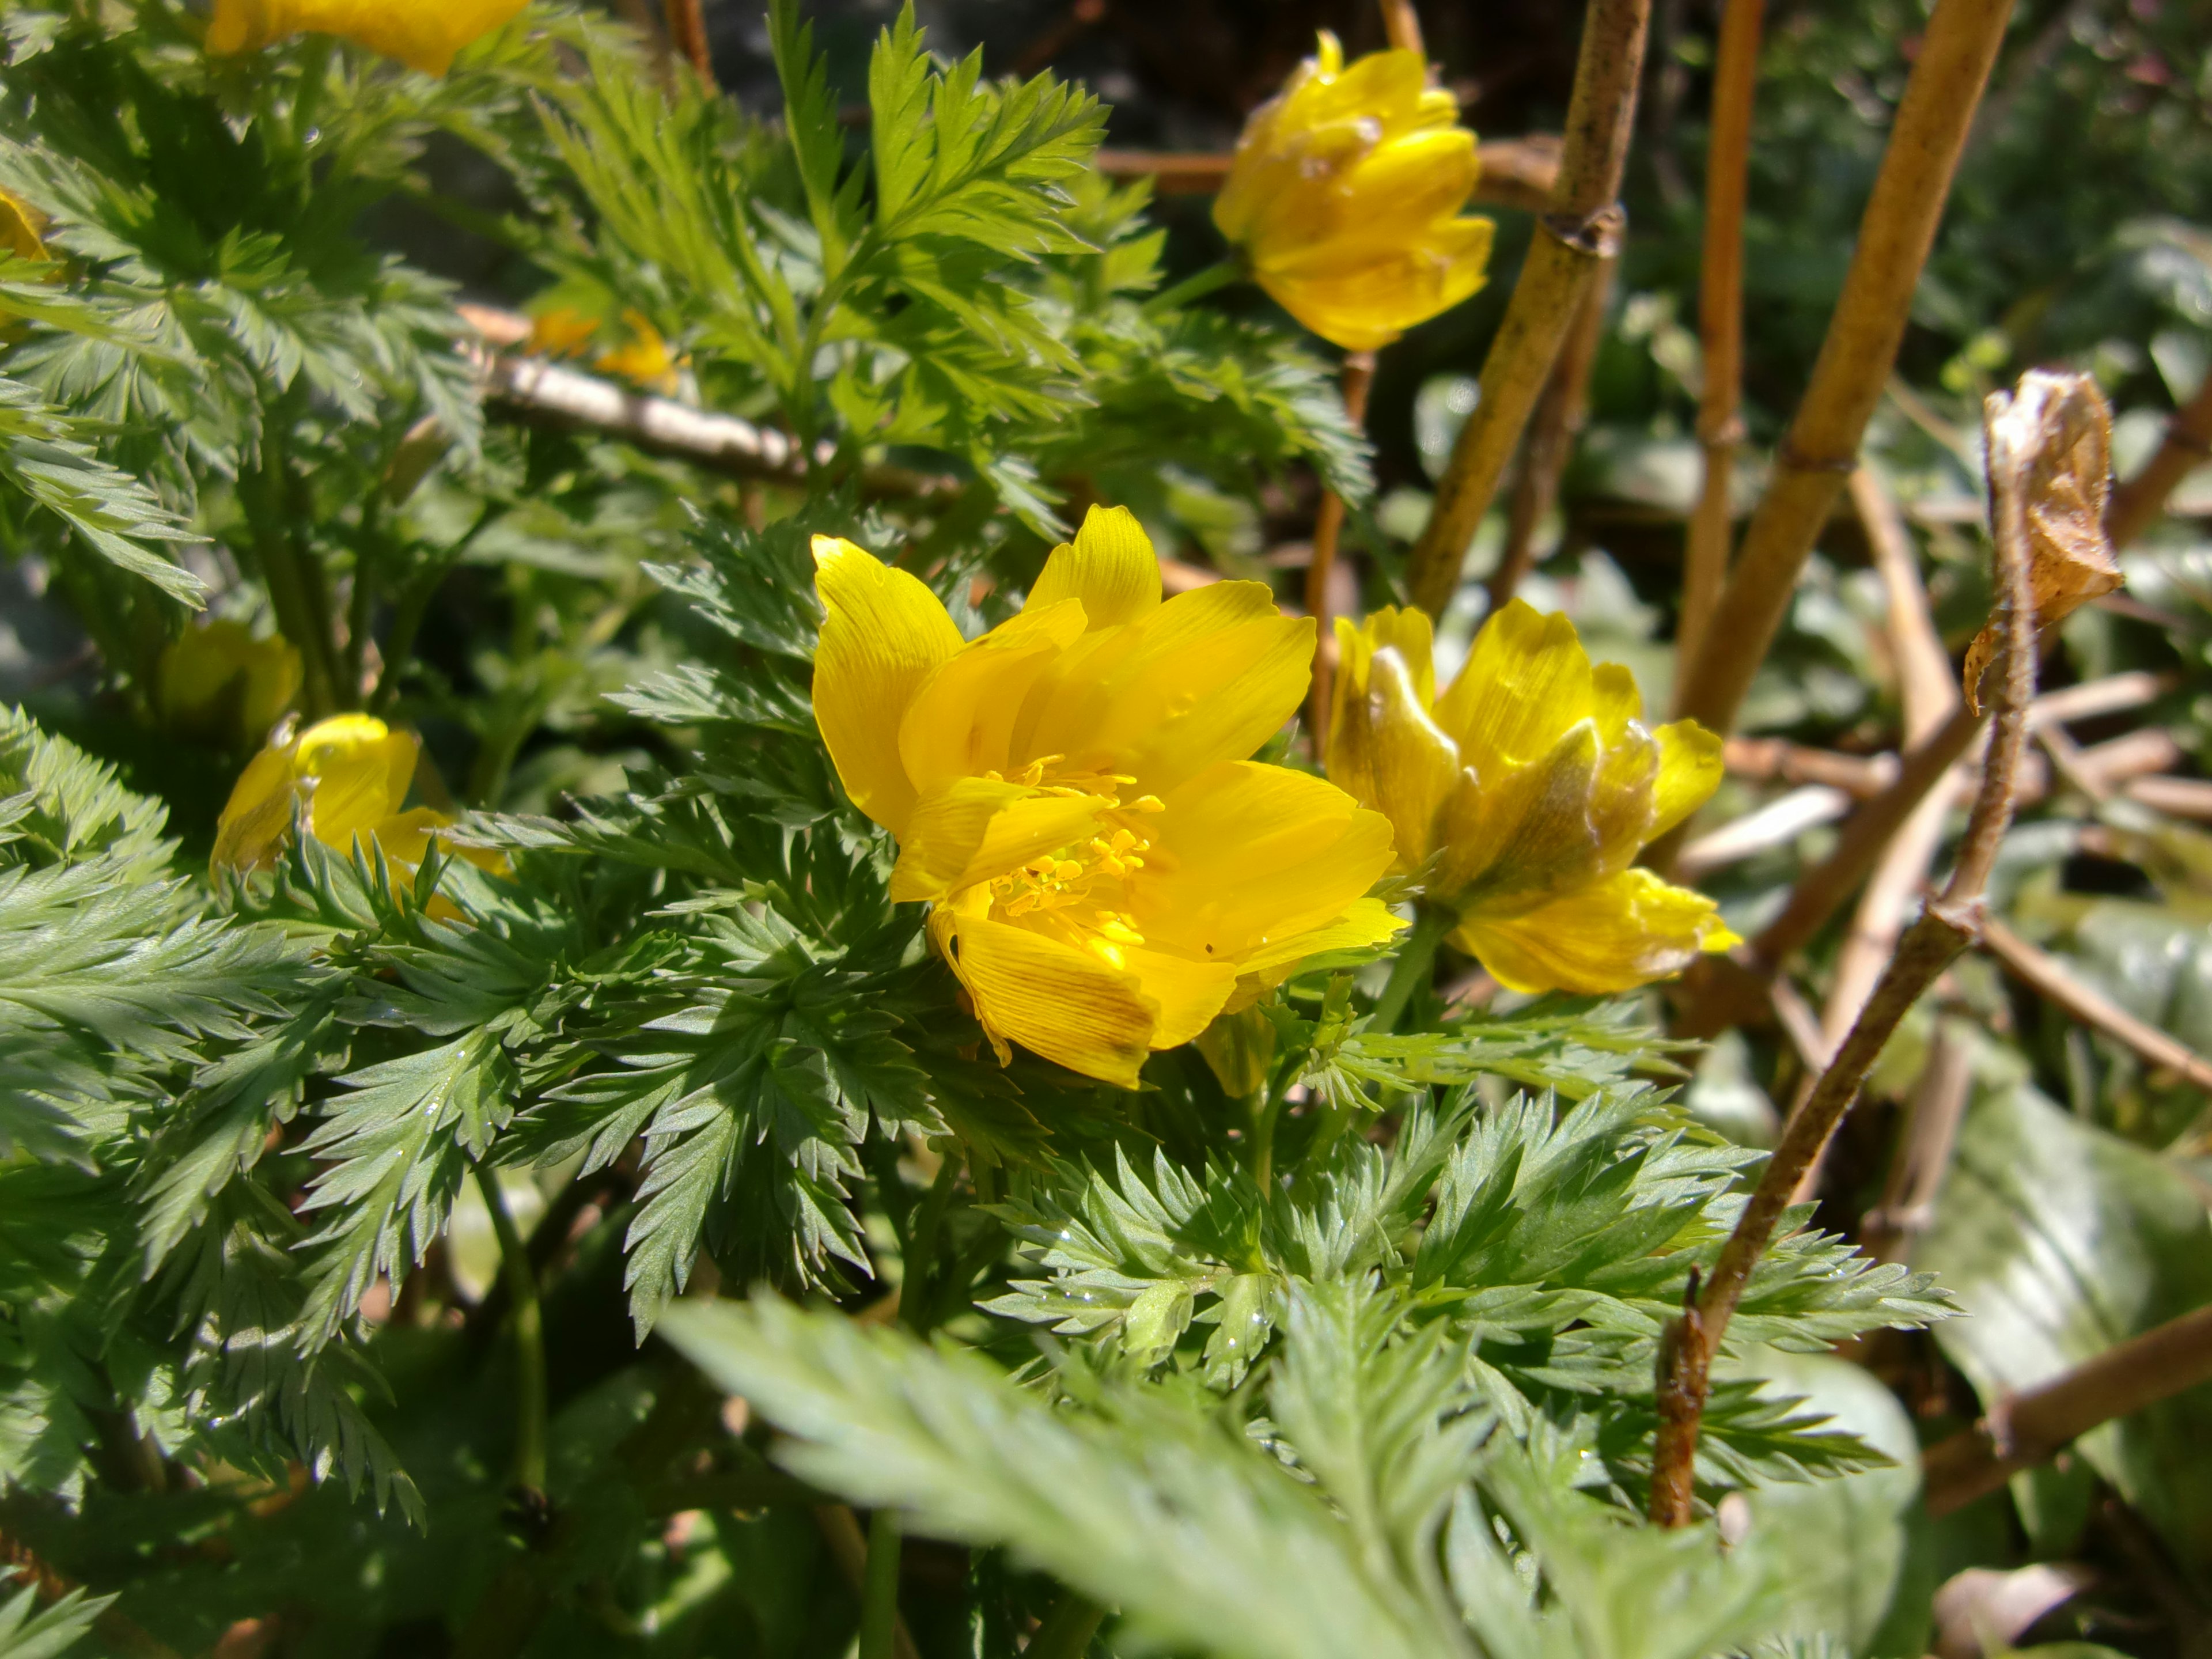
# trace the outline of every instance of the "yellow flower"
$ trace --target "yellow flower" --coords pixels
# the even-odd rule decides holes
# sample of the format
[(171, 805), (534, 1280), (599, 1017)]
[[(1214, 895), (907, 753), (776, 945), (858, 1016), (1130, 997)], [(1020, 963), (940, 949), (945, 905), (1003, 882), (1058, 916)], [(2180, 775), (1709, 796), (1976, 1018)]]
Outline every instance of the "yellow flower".
[(1055, 549), (1018, 616), (969, 643), (923, 583), (842, 539), (816, 538), (817, 587), (825, 611), (812, 681), (816, 718), (848, 795), (899, 841), (891, 898), (931, 903), (930, 929), (1003, 1060), (1011, 1040), (1085, 1075), (1132, 1088), (1148, 1052), (1189, 1042), (1222, 1011), (1247, 1004), (1312, 953), (1385, 940), (1400, 924), (1365, 892), (1390, 861), (1389, 823), (1322, 779), (1246, 758), (1297, 709), (1308, 681), (1313, 623), (1282, 617), (1264, 584), (1224, 581), (1164, 602), (1152, 544), (1126, 509), (1092, 509), (1073, 544)]
[(301, 662), (298, 652), (280, 636), (257, 640), (246, 626), (234, 620), (219, 619), (188, 629), (166, 647), (159, 662), (155, 698), (164, 725), (174, 732), (223, 743), (263, 740), (289, 707), (301, 680)]
[[(212, 864), (217, 869), (249, 870), (272, 863), (293, 828), (297, 804), (304, 801), (306, 827), (319, 842), (349, 854), (358, 841), (374, 845), (403, 880), (422, 863), (432, 836), (455, 821), (428, 807), (400, 810), (416, 774), (420, 739), (364, 714), (333, 716), (264, 749), (243, 771), (220, 817)], [(486, 870), (504, 871), (507, 861), (497, 854), (463, 846), (450, 849)], [(455, 920), (460, 912), (441, 897), (430, 906), (432, 915)]]
[(52, 257), (42, 240), (48, 222), (46, 216), (33, 206), (4, 189), (0, 189), (0, 246), (22, 259), (45, 260)]
[(206, 50), (217, 55), (257, 51), (298, 32), (336, 34), (432, 76), (444, 76), (459, 50), (509, 21), (524, 9), (526, 0), (216, 0), (205, 40)]
[(575, 307), (560, 303), (535, 314), (526, 349), (533, 353), (559, 358), (590, 357), (594, 368), (623, 377), (642, 387), (668, 394), (679, 386), (678, 361), (663, 337), (648, 319), (634, 308), (623, 311), (622, 338), (615, 345), (594, 349), (593, 343), (603, 330), (600, 319)]
[(1393, 50), (1370, 54), (1346, 68), (1338, 41), (1323, 32), (1316, 57), (1304, 61), (1279, 94), (1249, 117), (1213, 215), (1218, 228), (1243, 252), (1255, 281), (1307, 328), (1346, 349), (1374, 349), (1464, 299), (1483, 284), (1494, 226), (1486, 219), (1458, 216), (1480, 174), (1474, 135), (1457, 125), (1453, 94), (1426, 86), (1426, 65), (1415, 51)]
[(1683, 969), (1697, 955), (1736, 944), (1709, 897), (1668, 884), (1632, 863), (1643, 847), (1680, 821), (1710, 796), (1721, 778), (1721, 740), (1691, 720), (1646, 731), (1634, 678), (1618, 664), (1592, 666), (1570, 621), (1514, 601), (1484, 626), (1456, 682), (1437, 696), (1427, 616), (1386, 608), (1359, 627), (1338, 620), (1340, 665), (1330, 731), (1330, 777), (1393, 821), (1399, 870), (1420, 876), (1429, 901), (1457, 918), (1453, 941), (1515, 991), (1620, 992)]

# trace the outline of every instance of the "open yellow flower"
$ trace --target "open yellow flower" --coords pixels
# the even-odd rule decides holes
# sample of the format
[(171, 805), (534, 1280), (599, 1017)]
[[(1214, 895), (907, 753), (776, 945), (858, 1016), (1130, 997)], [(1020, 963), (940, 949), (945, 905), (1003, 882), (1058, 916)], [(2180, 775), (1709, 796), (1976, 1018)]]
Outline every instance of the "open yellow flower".
[(816, 538), (817, 587), (826, 613), (815, 663), (814, 712), (841, 779), (856, 805), (899, 841), (891, 898), (931, 903), (930, 929), (1003, 1060), (1011, 1041), (1091, 1078), (1132, 1088), (1148, 1052), (1189, 1042), (1224, 1009), (1243, 1006), (1315, 952), (1382, 941), (1400, 925), (1365, 893), (1390, 862), (1390, 824), (1323, 780), (1246, 758), (1294, 713), (1307, 688), (1314, 625), (1282, 617), (1264, 584), (1223, 581), (1164, 601), (1152, 544), (1126, 509), (1092, 509), (1073, 544), (1055, 549), (1019, 616), (967, 643), (926, 585), (844, 540)]
[(1330, 777), (1393, 821), (1399, 870), (1420, 875), (1428, 902), (1457, 918), (1452, 940), (1514, 991), (1620, 992), (1682, 969), (1698, 955), (1737, 943), (1710, 899), (1632, 866), (1637, 853), (1708, 799), (1722, 776), (1721, 740), (1691, 720), (1646, 730), (1634, 678), (1618, 664), (1592, 666), (1571, 621), (1515, 601), (1484, 625), (1456, 681), (1437, 696), (1428, 617), (1386, 608), (1359, 626), (1338, 620), (1340, 660), (1328, 754)]
[(201, 626), (190, 627), (162, 652), (156, 678), (156, 702), (164, 723), (171, 731), (226, 744), (263, 740), (289, 707), (301, 684), (302, 668), (299, 653), (280, 635), (258, 640), (243, 623), (217, 618)]
[[(432, 837), (455, 820), (428, 807), (401, 810), (418, 764), (421, 741), (411, 733), (391, 731), (382, 721), (367, 715), (346, 714), (327, 719), (262, 750), (242, 772), (221, 816), (211, 866), (216, 869), (248, 870), (272, 864), (293, 829), (297, 805), (305, 802), (305, 826), (323, 844), (349, 854), (358, 842), (379, 848), (398, 878), (409, 878), (423, 860)], [(507, 862), (498, 853), (453, 845), (449, 850), (487, 870), (504, 871)], [(434, 900), (430, 914), (453, 920), (460, 914), (447, 900)]]
[(526, 0), (216, 0), (204, 44), (210, 53), (228, 54), (259, 50), (297, 33), (335, 34), (433, 76), (444, 76), (459, 49), (509, 21), (524, 9)]
[(1213, 213), (1218, 228), (1243, 253), (1255, 280), (1304, 326), (1346, 349), (1373, 349), (1466, 298), (1483, 284), (1494, 228), (1490, 220), (1459, 216), (1480, 174), (1474, 137), (1457, 124), (1457, 103), (1450, 93), (1429, 87), (1421, 54), (1401, 48), (1370, 54), (1346, 67), (1338, 40), (1323, 32), (1316, 58), (1304, 61), (1280, 93), (1249, 117)]

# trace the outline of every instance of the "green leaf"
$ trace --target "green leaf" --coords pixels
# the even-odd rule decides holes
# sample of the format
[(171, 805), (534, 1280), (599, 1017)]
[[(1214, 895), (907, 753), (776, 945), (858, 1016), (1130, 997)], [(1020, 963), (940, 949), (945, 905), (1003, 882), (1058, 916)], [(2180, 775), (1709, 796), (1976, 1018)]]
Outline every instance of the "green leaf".
[(43, 1611), (37, 1610), (38, 1588), (34, 1583), (21, 1589), (0, 1606), (0, 1659), (53, 1659), (76, 1645), (90, 1631), (95, 1620), (113, 1602), (113, 1595), (88, 1598), (82, 1589), (71, 1590)]

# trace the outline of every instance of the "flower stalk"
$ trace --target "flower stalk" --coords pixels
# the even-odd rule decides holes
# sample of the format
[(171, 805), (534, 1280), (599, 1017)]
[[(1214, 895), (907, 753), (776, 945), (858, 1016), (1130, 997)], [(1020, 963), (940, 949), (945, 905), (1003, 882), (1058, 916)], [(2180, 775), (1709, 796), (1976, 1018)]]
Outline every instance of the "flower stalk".
[(1442, 907), (1425, 904), (1417, 908), (1414, 925), (1393, 964), (1392, 970), (1370, 1017), (1369, 1030), (1385, 1036), (1395, 1031), (1416, 989), (1431, 982), (1437, 948), (1458, 924), (1457, 915)]
[(543, 1495), (546, 1483), (547, 1386), (542, 1312), (536, 1273), (506, 1202), (495, 1170), (479, 1163), (472, 1171), (490, 1218), (500, 1251), (502, 1275), (508, 1291), (517, 1373), (514, 1485), (526, 1492)]

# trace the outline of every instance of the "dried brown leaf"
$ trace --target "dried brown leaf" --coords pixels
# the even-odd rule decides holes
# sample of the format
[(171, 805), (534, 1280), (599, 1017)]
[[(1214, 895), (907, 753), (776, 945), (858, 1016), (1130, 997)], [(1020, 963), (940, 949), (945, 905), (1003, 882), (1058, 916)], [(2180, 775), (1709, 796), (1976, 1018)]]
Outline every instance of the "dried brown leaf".
[[(2123, 580), (2104, 526), (2111, 484), (2111, 416), (2108, 406), (2091, 376), (2033, 371), (2024, 377), (2004, 420), (2015, 444), (2027, 452), (2026, 487), (2030, 552), (2030, 583), (2039, 629), (2046, 629), (2088, 601), (2118, 588)], [(1980, 683), (1997, 648), (1999, 636), (1995, 618), (1976, 636), (1966, 656), (1962, 682), (1969, 706), (1980, 712)]]

